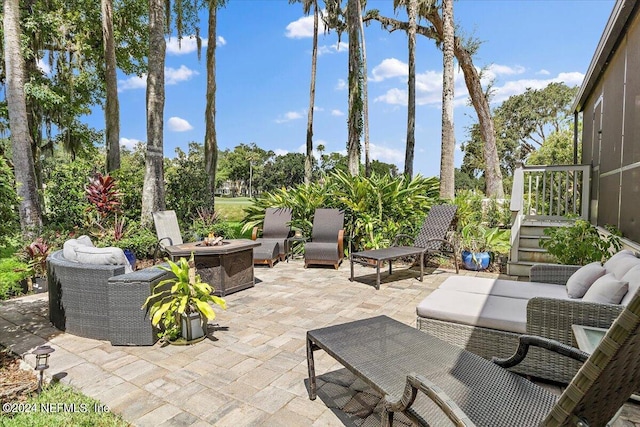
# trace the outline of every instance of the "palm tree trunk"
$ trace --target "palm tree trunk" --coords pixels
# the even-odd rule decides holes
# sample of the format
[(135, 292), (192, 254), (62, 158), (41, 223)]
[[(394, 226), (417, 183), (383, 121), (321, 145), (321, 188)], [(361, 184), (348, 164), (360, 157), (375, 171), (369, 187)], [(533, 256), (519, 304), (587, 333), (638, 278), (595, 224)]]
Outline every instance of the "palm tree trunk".
[(415, 56), (416, 38), (417, 0), (409, 0), (407, 6), (407, 11), (409, 20), (408, 35), (408, 100), (407, 133), (405, 155), (404, 174), (410, 179), (413, 175), (413, 166), (415, 143)]
[(306, 137), (306, 154), (304, 168), (304, 178), (305, 184), (309, 184), (312, 179), (312, 172), (313, 132), (313, 124), (315, 97), (315, 91), (317, 64), (317, 58), (319, 15), (317, 0), (313, 0), (314, 8), (314, 28), (313, 39), (312, 62), (311, 71), (310, 94), (310, 101), (308, 112), (308, 119)]
[(362, 121), (362, 102), (360, 90), (360, 77), (361, 69), (359, 57), (360, 53), (358, 33), (360, 11), (356, 0), (348, 0), (347, 7), (347, 21), (349, 44), (349, 64), (348, 71), (349, 87), (348, 139), (347, 143), (348, 169), (351, 176), (357, 176), (359, 173), (360, 155), (360, 141)]
[(164, 0), (149, 0), (149, 46), (148, 69), (146, 99), (147, 107), (147, 145), (145, 163), (146, 167), (143, 187), (142, 202), (142, 224), (151, 223), (151, 213), (160, 210), (164, 210), (165, 202), (163, 168), (163, 114), (165, 98), (164, 81), (164, 71), (166, 47), (164, 36), (164, 30), (165, 4)]
[[(368, 115), (368, 85), (367, 74), (368, 70), (367, 65), (367, 61), (365, 37), (362, 13), (360, 13), (359, 19), (362, 51), (363, 101), (363, 112), (364, 134), (365, 164), (365, 176), (369, 177), (371, 173), (370, 158), (369, 120)], [(358, 10), (362, 10), (361, 1), (357, 0), (358, 6)]]
[(206, 99), (205, 122), (205, 170), (207, 177), (207, 191), (211, 194), (212, 206), (215, 206), (215, 180), (217, 165), (218, 151), (215, 122), (216, 116), (216, 63), (217, 19), (218, 0), (209, 0), (209, 6), (208, 29), (207, 62), (207, 80)]
[(120, 168), (119, 125), (119, 105), (117, 87), (116, 60), (115, 45), (113, 29), (113, 0), (101, 0), (102, 18), (103, 43), (105, 60), (105, 74), (106, 96), (105, 116), (106, 150), (107, 154), (106, 165), (107, 172), (111, 172)]
[(20, 47), (21, 34), (19, 0), (4, 0), (3, 14), (5, 67), (6, 73), (6, 95), (8, 104), (9, 122), (13, 155), (12, 159), (14, 167), (17, 193), (20, 199), (19, 212), (21, 228), (24, 237), (30, 239), (42, 225), (41, 209), (38, 198), (36, 178), (33, 158), (32, 141), (28, 126), (27, 109), (24, 89), (25, 79), (25, 66), (23, 57)]
[(443, 16), (443, 96), (442, 101), (443, 105), (442, 112), (442, 138), (440, 176), (440, 198), (453, 200), (455, 196), (454, 155), (455, 142), (453, 108), (454, 94), (454, 32), (453, 9), (453, 0), (443, 0), (442, 4)]

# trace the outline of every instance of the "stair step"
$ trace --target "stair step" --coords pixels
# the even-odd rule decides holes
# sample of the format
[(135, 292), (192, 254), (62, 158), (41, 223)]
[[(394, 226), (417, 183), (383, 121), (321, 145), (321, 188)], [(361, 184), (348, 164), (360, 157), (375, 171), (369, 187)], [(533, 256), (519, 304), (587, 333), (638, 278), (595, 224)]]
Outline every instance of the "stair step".
[(521, 261), (528, 262), (545, 263), (554, 262), (555, 258), (544, 249), (528, 248), (519, 248), (518, 253), (518, 260)]
[(544, 240), (547, 238), (535, 236), (520, 236), (519, 245), (520, 248), (531, 248), (540, 249), (540, 240)]

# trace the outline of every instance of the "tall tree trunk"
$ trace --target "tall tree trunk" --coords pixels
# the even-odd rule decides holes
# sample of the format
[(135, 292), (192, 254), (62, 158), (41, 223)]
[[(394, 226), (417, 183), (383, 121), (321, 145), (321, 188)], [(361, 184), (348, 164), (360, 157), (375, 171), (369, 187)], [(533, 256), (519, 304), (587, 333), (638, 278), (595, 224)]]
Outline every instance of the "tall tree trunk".
[(32, 140), (28, 126), (27, 109), (24, 89), (25, 79), (25, 66), (23, 57), (20, 47), (21, 34), (19, 0), (4, 0), (3, 14), (4, 38), (4, 49), (6, 76), (6, 95), (8, 104), (9, 122), (13, 155), (13, 161), (17, 193), (20, 199), (19, 212), (22, 235), (30, 240), (42, 225), (41, 209), (38, 198), (35, 170), (33, 161)]
[(409, 20), (408, 25), (408, 98), (407, 123), (407, 133), (405, 155), (404, 174), (410, 179), (413, 175), (413, 166), (415, 143), (415, 58), (417, 19), (417, 0), (409, 0), (407, 6), (407, 11)]
[[(471, 54), (460, 43), (459, 38), (454, 38), (454, 54), (462, 70), (472, 103), (477, 115), (484, 145), (484, 153), (486, 165), (485, 173), (486, 193), (488, 197), (504, 198), (504, 191), (502, 184), (502, 175), (497, 150), (495, 133), (488, 100), (482, 88), (478, 73), (474, 66)], [(436, 9), (425, 14), (425, 18), (431, 23), (432, 27), (417, 26), (417, 33), (442, 43), (444, 38), (443, 22)], [(376, 20), (391, 32), (399, 30), (408, 32), (409, 23), (378, 15), (374, 15), (368, 18)]]
[(164, 35), (165, 0), (149, 0), (149, 46), (148, 69), (146, 97), (147, 111), (147, 143), (145, 163), (146, 167), (143, 187), (142, 202), (142, 224), (151, 223), (151, 212), (165, 209), (165, 200), (163, 166), (163, 114), (165, 98), (164, 81), (164, 71), (166, 47)]
[(347, 143), (348, 169), (351, 176), (357, 176), (359, 173), (360, 157), (360, 142), (362, 123), (362, 102), (360, 89), (361, 85), (360, 51), (358, 32), (360, 16), (360, 11), (356, 0), (348, 0), (347, 7), (347, 21), (349, 44), (349, 55), (348, 78), (349, 82), (348, 123), (348, 139)]
[(315, 91), (317, 64), (318, 37), (319, 15), (317, 0), (313, 0), (314, 10), (314, 25), (312, 59), (311, 73), (310, 92), (310, 97), (308, 115), (308, 119), (306, 137), (306, 154), (304, 168), (304, 180), (307, 185), (312, 181), (312, 172), (313, 138), (313, 125), (315, 98)]
[(216, 54), (217, 32), (217, 18), (218, 0), (209, 0), (208, 34), (207, 57), (207, 78), (206, 99), (205, 122), (205, 142), (204, 146), (205, 154), (205, 170), (207, 177), (207, 190), (211, 196), (212, 206), (215, 206), (215, 181), (217, 166), (218, 152), (215, 122), (216, 114)]
[(453, 8), (453, 0), (442, 0), (443, 20), (443, 83), (442, 106), (442, 138), (440, 176), (440, 197), (443, 199), (453, 199), (455, 195), (454, 156), (455, 141), (453, 109), (454, 95), (454, 31)]
[[(359, 26), (361, 38), (362, 52), (362, 70), (363, 108), (364, 140), (365, 160), (365, 176), (369, 177), (371, 173), (370, 156), (369, 122), (368, 111), (368, 79), (367, 74), (368, 70), (367, 65), (367, 59), (365, 37), (362, 13), (359, 13)], [(360, 0), (357, 0), (358, 6), (358, 10), (362, 10), (362, 6)]]
[(107, 172), (111, 172), (120, 168), (119, 123), (119, 105), (117, 87), (116, 59), (115, 44), (113, 29), (113, 0), (101, 0), (102, 19), (103, 44), (105, 60), (105, 75), (106, 97), (105, 117), (106, 149), (107, 156), (106, 163)]

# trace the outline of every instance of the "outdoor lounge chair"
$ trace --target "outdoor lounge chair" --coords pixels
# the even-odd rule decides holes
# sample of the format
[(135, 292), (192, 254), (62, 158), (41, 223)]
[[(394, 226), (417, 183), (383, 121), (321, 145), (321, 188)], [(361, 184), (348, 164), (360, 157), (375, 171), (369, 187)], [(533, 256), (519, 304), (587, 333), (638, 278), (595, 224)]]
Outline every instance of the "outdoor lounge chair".
[(262, 237), (258, 237), (259, 227), (254, 227), (252, 234), (252, 240), (261, 243), (261, 246), (254, 249), (253, 257), (254, 263), (263, 264), (267, 264), (272, 268), (274, 260), (284, 261), (288, 251), (287, 242), (287, 238), (290, 237), (291, 229), (290, 225), (292, 217), (292, 208), (266, 208), (262, 231)]
[(153, 263), (155, 263), (158, 253), (165, 250), (165, 247), (183, 244), (183, 241), (175, 211), (171, 210), (165, 211), (157, 211), (152, 213), (158, 240), (154, 252)]
[[(385, 316), (381, 316), (307, 332), (307, 351), (309, 374), (309, 398), (316, 399), (316, 389), (313, 351), (323, 349), (384, 396), (383, 426), (392, 424), (394, 412), (402, 412), (419, 425), (441, 425), (447, 421), (462, 426), (605, 426), (630, 396), (640, 388), (640, 294), (636, 293), (629, 305), (624, 309), (591, 355), (553, 340), (523, 334), (517, 352), (510, 358), (490, 361)], [(549, 391), (506, 369), (525, 359), (529, 346), (537, 346), (585, 362), (561, 396), (557, 396)]]
[[(397, 235), (391, 247), (387, 248), (352, 253), (350, 257), (351, 276), (349, 280), (354, 281), (354, 271), (353, 264), (355, 263), (367, 266), (376, 265), (376, 289), (380, 289), (380, 268), (384, 262), (388, 262), (390, 276), (392, 272), (392, 264), (393, 260), (410, 256), (415, 256), (419, 258), (420, 266), (420, 281), (423, 281), (424, 265), (424, 257), (447, 252), (452, 256), (457, 275), (459, 270), (456, 255), (456, 250), (453, 242), (447, 239), (447, 235), (454, 223), (457, 206), (453, 205), (438, 205), (432, 207), (424, 221), (420, 230), (415, 237), (404, 234)], [(409, 239), (413, 245), (405, 246), (400, 245), (401, 239)]]
[(318, 264), (333, 265), (337, 270), (344, 256), (343, 242), (344, 234), (344, 212), (337, 209), (328, 209), (320, 208), (315, 210), (312, 231), (311, 242), (306, 242), (304, 246), (305, 268), (312, 264)]

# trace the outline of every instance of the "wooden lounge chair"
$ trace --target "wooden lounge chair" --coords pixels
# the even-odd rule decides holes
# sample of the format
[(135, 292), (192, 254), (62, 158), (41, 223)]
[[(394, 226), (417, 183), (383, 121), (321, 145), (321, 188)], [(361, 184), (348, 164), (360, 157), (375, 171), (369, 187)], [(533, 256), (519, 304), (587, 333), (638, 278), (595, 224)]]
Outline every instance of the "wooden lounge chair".
[[(458, 274), (458, 266), (456, 256), (456, 250), (453, 242), (447, 239), (447, 235), (454, 223), (457, 206), (453, 205), (438, 205), (432, 207), (424, 221), (420, 230), (415, 237), (404, 234), (396, 235), (392, 247), (388, 248), (355, 252), (350, 255), (350, 261), (351, 273), (350, 280), (354, 281), (354, 263), (367, 266), (376, 265), (376, 289), (380, 289), (380, 270), (383, 263), (388, 262), (390, 276), (392, 273), (392, 264), (393, 260), (410, 256), (416, 256), (420, 263), (420, 281), (423, 281), (424, 266), (424, 257), (446, 252), (451, 255)], [(400, 245), (401, 241), (411, 241), (411, 245)]]
[(165, 211), (157, 211), (152, 213), (158, 240), (154, 252), (153, 263), (155, 264), (158, 253), (165, 250), (165, 247), (183, 244), (183, 241), (175, 211), (171, 210)]
[[(384, 396), (383, 426), (392, 424), (394, 412), (402, 412), (418, 425), (441, 425), (445, 422), (460, 426), (605, 426), (630, 396), (640, 388), (640, 294), (636, 293), (632, 300), (615, 321), (603, 339), (591, 355), (556, 341), (534, 336), (521, 335), (519, 348), (511, 358), (489, 361), (387, 317), (381, 316), (307, 332), (307, 352), (309, 371), (309, 398), (315, 400), (316, 390), (313, 351), (323, 349)], [(529, 346), (537, 346), (585, 362), (561, 396), (557, 396), (549, 391), (506, 369), (525, 359)]]
[(304, 246), (305, 268), (312, 264), (318, 264), (333, 265), (337, 270), (344, 256), (343, 242), (344, 234), (344, 212), (337, 209), (326, 209), (320, 208), (315, 210), (312, 232), (311, 242), (306, 242)]
[(260, 247), (254, 249), (254, 264), (268, 264), (271, 268), (276, 260), (284, 261), (288, 250), (287, 243), (287, 238), (290, 237), (291, 229), (290, 225), (292, 217), (292, 208), (266, 208), (262, 231), (262, 237), (258, 237), (260, 229), (255, 226), (252, 233), (252, 240), (261, 243)]

